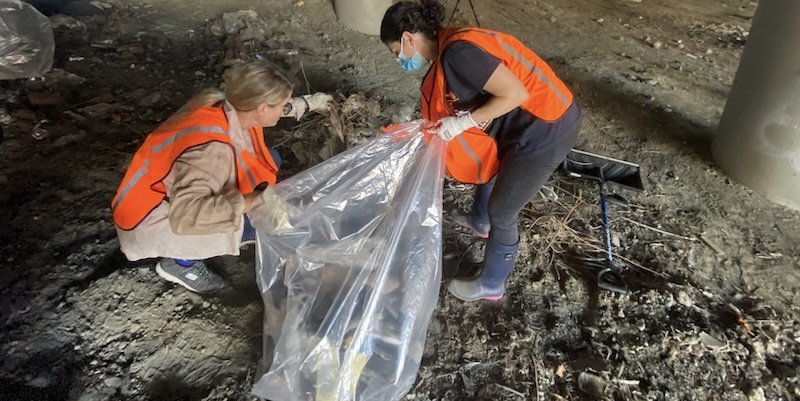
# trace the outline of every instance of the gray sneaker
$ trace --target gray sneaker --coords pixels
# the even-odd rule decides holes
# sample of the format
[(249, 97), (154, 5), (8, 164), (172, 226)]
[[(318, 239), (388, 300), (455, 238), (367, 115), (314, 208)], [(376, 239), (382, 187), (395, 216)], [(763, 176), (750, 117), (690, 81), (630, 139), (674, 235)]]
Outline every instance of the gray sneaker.
[(168, 281), (181, 285), (191, 291), (198, 293), (209, 293), (223, 289), (226, 285), (224, 281), (221, 277), (209, 270), (203, 261), (198, 261), (193, 265), (189, 267), (185, 267), (178, 264), (174, 259), (168, 258), (161, 258), (156, 266), (156, 273)]
[(249, 247), (249, 246), (257, 244), (255, 239), (248, 239), (246, 240), (242, 240), (239, 245), (240, 249), (244, 249)]

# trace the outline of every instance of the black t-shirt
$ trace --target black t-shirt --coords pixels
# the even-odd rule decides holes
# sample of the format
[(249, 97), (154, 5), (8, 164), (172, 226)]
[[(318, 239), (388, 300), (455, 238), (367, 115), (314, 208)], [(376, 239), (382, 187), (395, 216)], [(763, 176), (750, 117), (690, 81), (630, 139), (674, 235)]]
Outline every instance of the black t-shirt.
[[(452, 102), (456, 111), (473, 111), (486, 103), (493, 96), (482, 89), (500, 63), (499, 59), (487, 53), (482, 49), (468, 42), (456, 42), (446, 48), (441, 57), (441, 63), (444, 71), (448, 103)], [(525, 110), (518, 107), (508, 113), (491, 121), (484, 131), (495, 138), (498, 146), (498, 155), (501, 160), (511, 154), (535, 155), (538, 150), (549, 147), (556, 139), (552, 130), (536, 129), (544, 123)]]

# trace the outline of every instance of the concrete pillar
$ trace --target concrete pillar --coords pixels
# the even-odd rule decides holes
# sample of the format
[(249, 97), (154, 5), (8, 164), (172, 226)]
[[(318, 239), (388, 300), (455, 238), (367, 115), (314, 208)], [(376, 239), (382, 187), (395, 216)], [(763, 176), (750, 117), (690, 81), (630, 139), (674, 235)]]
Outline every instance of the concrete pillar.
[(729, 176), (778, 203), (800, 210), (800, 1), (770, 0), (760, 0), (752, 24), (750, 33), (712, 148), (714, 159)]
[(340, 21), (350, 28), (369, 35), (379, 35), (380, 31), (380, 25), (386, 10), (393, 4), (393, 0), (334, 0), (334, 8), (337, 16)]

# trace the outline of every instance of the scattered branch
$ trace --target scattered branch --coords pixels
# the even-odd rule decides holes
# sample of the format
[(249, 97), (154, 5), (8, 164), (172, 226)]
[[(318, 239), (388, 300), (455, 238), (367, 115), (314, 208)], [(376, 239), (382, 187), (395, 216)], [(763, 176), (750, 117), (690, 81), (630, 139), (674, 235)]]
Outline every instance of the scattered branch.
[(725, 252), (718, 246), (705, 236), (705, 234), (698, 235), (700, 240), (711, 249), (718, 255), (720, 256), (724, 256)]
[(300, 62), (300, 67), (306, 86), (307, 90), (307, 94), (312, 94), (312, 90), (308, 79), (306, 74), (302, 60)]
[(522, 393), (518, 391), (498, 383), (494, 383), (496, 386), (507, 391), (525, 399), (526, 399), (526, 396)]
[(645, 228), (658, 233), (682, 239), (687, 241), (694, 242), (699, 241), (695, 238), (681, 235), (665, 231), (631, 219), (626, 217), (621, 217), (620, 219), (631, 223), (640, 227)]

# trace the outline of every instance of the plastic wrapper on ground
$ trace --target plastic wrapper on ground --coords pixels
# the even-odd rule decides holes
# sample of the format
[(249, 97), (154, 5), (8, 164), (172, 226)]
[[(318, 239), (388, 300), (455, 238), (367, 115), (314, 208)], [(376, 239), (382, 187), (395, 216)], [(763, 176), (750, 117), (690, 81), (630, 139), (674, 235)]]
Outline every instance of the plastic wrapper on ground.
[(52, 67), (54, 54), (54, 39), (50, 21), (30, 4), (16, 0), (0, 0), (0, 79), (15, 79), (41, 76)]
[(265, 306), (265, 364), (270, 368), (254, 386), (253, 394), (275, 401), (400, 400), (416, 381), (430, 317), (438, 299), (442, 243), (441, 229), (444, 144), (439, 138), (426, 139), (420, 131), (420, 123), (412, 122), (335, 157), (266, 190), (249, 216), (258, 233), (257, 275)]

